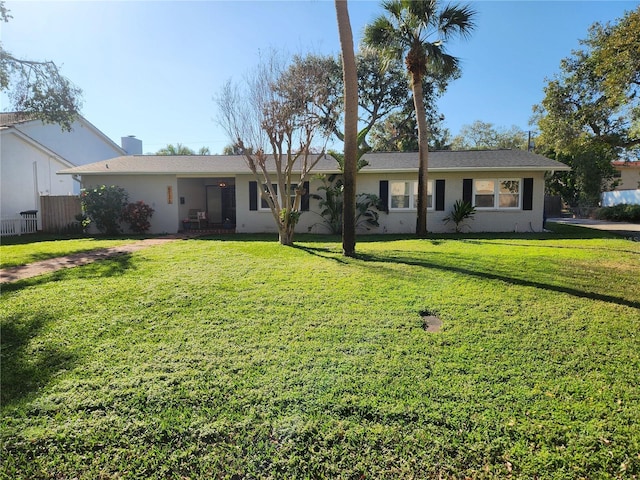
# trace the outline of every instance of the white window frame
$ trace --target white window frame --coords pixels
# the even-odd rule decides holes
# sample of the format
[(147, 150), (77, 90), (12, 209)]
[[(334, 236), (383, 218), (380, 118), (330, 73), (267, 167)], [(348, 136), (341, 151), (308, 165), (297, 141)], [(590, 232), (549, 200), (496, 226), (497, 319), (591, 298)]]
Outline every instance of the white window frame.
[[(262, 196), (262, 191), (258, 191), (259, 195), (258, 210), (261, 211), (271, 211), (266, 199)], [(291, 201), (291, 205), (293, 205), (295, 200), (297, 184), (291, 184), (291, 195), (290, 193)], [(281, 205), (280, 197), (278, 193), (278, 184), (274, 183), (273, 182), (272, 187), (276, 193), (276, 201)], [(264, 190), (267, 184), (263, 183), (258, 186)]]
[[(473, 181), (473, 206), (478, 210), (517, 210), (522, 208), (523, 183), (522, 178), (475, 178)], [(488, 194), (478, 194), (477, 189), (477, 182), (481, 182), (483, 181), (488, 181), (493, 182), (493, 205), (482, 207), (477, 205), (476, 198), (479, 195), (490, 195)], [(500, 192), (503, 182), (517, 182), (518, 186), (518, 190), (517, 194), (504, 194)], [(500, 206), (500, 195), (518, 195), (517, 206)]]
[[(418, 181), (416, 180), (389, 180), (389, 184), (388, 205), (389, 211), (417, 211)], [(392, 204), (394, 195), (393, 194), (393, 183), (398, 184), (402, 183), (410, 185), (409, 190), (409, 205), (406, 207), (394, 207)], [(434, 180), (428, 180), (428, 203), (428, 210), (433, 210), (434, 206)], [(431, 200), (430, 205), (429, 204), (429, 199)]]

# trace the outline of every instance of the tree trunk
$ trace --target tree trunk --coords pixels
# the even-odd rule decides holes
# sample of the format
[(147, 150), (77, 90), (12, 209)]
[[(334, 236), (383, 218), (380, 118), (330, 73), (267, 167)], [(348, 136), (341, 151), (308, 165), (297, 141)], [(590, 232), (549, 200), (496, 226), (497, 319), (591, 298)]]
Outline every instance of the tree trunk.
[(418, 189), (416, 235), (420, 238), (424, 238), (427, 234), (427, 211), (428, 189), (428, 141), (429, 135), (426, 117), (421, 76), (412, 74), (412, 87), (418, 132), (419, 150)]
[(288, 227), (281, 227), (279, 230), (279, 244), (286, 246), (293, 246), (294, 228), (290, 226)]
[(353, 43), (353, 39), (348, 10), (347, 0), (335, 0), (335, 4), (342, 56), (345, 104), (344, 164), (343, 181), (343, 218), (342, 235), (343, 255), (349, 257), (355, 256), (356, 235), (355, 231), (356, 201), (357, 153), (358, 149), (357, 141), (358, 133), (357, 129), (358, 117), (358, 84), (356, 64)]

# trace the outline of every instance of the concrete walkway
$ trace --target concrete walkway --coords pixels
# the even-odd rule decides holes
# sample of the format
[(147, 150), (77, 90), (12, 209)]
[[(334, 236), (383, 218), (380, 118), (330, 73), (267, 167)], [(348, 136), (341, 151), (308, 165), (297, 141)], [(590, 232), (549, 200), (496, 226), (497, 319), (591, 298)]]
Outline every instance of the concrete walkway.
[(572, 225), (600, 230), (607, 231), (625, 236), (630, 236), (636, 238), (640, 238), (640, 224), (621, 222), (615, 222), (589, 219), (567, 218), (548, 218), (546, 222), (549, 222)]
[(116, 256), (123, 255), (155, 245), (159, 245), (185, 238), (177, 236), (162, 237), (142, 240), (134, 243), (107, 248), (73, 254), (66, 256), (53, 258), (24, 265), (2, 269), (0, 269), (0, 284), (3, 284), (54, 272), (66, 268), (70, 268), (88, 264), (98, 260), (108, 259)]

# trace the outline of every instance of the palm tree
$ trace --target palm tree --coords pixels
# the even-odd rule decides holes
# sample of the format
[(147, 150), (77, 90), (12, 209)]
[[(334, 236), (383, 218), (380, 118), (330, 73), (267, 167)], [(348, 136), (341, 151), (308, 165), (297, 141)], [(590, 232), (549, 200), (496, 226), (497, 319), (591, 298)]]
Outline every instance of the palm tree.
[(365, 44), (380, 49), (391, 59), (404, 59), (410, 79), (418, 130), (419, 154), (418, 192), (416, 234), (420, 237), (427, 236), (427, 179), (428, 157), (428, 131), (423, 93), (423, 79), (431, 72), (440, 71), (445, 73), (454, 71), (458, 65), (458, 59), (446, 53), (444, 43), (456, 36), (467, 38), (475, 27), (473, 20), (475, 13), (468, 5), (449, 5), (440, 9), (436, 0), (386, 0), (381, 4), (386, 13), (377, 18), (365, 28), (364, 39)]
[(345, 107), (344, 158), (343, 182), (344, 186), (342, 242), (344, 255), (350, 257), (355, 256), (356, 204), (356, 181), (358, 154), (358, 78), (353, 43), (353, 38), (347, 6), (347, 0), (335, 0), (335, 5), (342, 53)]
[(156, 152), (156, 155), (168, 155), (172, 156), (179, 155), (193, 155), (196, 153), (192, 149), (178, 142), (175, 146), (173, 144), (169, 144)]

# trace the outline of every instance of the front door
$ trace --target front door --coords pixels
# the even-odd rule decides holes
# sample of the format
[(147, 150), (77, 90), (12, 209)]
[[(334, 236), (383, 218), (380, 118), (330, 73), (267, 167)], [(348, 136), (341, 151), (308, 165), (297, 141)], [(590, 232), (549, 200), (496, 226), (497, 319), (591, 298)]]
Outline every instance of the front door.
[(210, 223), (221, 225), (228, 219), (231, 224), (235, 225), (236, 219), (235, 186), (228, 184), (224, 186), (214, 185), (209, 185), (206, 187), (207, 209), (207, 216)]
[(235, 226), (236, 220), (236, 204), (235, 189), (235, 185), (229, 185), (221, 189), (222, 218), (223, 224), (228, 219), (231, 224)]

